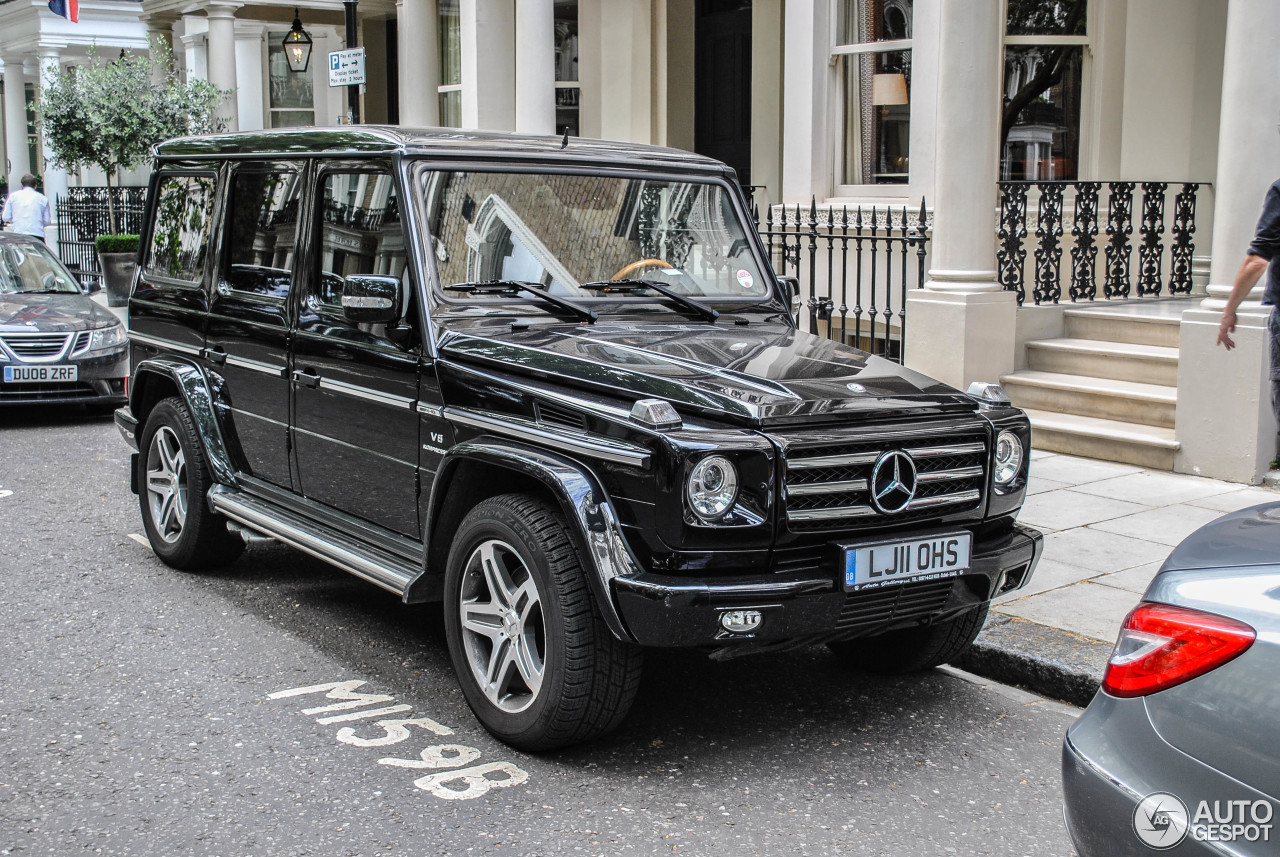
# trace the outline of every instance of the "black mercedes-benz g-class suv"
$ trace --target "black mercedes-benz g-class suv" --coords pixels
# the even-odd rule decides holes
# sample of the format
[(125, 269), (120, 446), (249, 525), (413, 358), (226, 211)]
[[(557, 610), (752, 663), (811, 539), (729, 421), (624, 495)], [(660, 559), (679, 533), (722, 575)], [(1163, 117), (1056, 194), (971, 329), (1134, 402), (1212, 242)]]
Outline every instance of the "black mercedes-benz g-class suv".
[(589, 739), (619, 724), (637, 692), (643, 647), (701, 647), (719, 656), (820, 642), (863, 669), (904, 672), (957, 657), (980, 630), (991, 598), (1025, 585), (1042, 548), (1041, 534), (1014, 523), (1027, 486), (1029, 422), (995, 387), (964, 394), (893, 363), (796, 328), (791, 289), (773, 274), (732, 171), (718, 162), (674, 150), (593, 141), (363, 127), (190, 138), (159, 145), (137, 275), (129, 306), (132, 370), (129, 405), (116, 414), (120, 430), (137, 451), (132, 472), (147, 536), (162, 561), (185, 570), (234, 560), (250, 534), (263, 534), (308, 552), (412, 602), (443, 601), (450, 654), (465, 696), (485, 728), (514, 746), (537, 751)]

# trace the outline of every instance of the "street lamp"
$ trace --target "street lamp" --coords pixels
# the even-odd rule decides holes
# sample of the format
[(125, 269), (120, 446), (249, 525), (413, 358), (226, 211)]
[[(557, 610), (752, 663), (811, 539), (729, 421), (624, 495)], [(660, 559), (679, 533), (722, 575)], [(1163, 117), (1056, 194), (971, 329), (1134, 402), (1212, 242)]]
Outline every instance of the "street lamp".
[(312, 37), (303, 29), (299, 16), (299, 11), (295, 8), (295, 17), (290, 29), (283, 39), (283, 44), (289, 68), (293, 72), (305, 72), (308, 66), (313, 44)]

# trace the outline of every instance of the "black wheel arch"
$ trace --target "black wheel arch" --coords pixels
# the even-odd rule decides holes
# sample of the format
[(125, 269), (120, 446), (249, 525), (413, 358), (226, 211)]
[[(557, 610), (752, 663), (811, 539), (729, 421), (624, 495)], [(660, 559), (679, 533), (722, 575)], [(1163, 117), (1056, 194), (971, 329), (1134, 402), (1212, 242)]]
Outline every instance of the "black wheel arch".
[(134, 368), (130, 382), (130, 411), (138, 422), (139, 430), (145, 427), (147, 419), (156, 404), (172, 396), (180, 397), (193, 418), (211, 475), (216, 482), (231, 485), (236, 485), (234, 464), (216, 403), (214, 386), (199, 365), (170, 357), (157, 357), (143, 361)]

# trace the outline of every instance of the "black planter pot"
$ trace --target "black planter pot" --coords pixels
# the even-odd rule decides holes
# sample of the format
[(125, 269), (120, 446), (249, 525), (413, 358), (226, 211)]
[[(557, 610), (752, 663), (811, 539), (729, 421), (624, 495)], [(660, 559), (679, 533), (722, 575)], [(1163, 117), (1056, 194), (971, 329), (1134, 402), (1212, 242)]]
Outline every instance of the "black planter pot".
[(99, 252), (98, 256), (107, 295), (107, 306), (120, 307), (127, 305), (136, 269), (136, 254), (131, 252), (121, 253), (103, 253)]

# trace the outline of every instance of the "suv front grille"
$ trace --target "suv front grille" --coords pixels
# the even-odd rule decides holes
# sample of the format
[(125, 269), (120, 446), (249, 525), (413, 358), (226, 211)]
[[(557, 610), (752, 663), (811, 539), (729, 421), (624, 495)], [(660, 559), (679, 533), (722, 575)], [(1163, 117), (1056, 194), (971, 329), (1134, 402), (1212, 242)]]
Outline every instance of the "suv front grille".
[(0, 335), (0, 339), (10, 352), (20, 360), (26, 362), (45, 361), (55, 359), (64, 353), (72, 334), (62, 333), (50, 334), (34, 333), (14, 333)]
[[(871, 437), (864, 432), (846, 442), (808, 446), (799, 437), (786, 444), (786, 511), (788, 526), (793, 532), (844, 528), (857, 523), (893, 524), (975, 509), (983, 499), (987, 453), (985, 433), (970, 431), (959, 434), (913, 433), (908, 435)], [(895, 450), (906, 451), (916, 465), (918, 479), (915, 493), (906, 509), (890, 513), (882, 512), (873, 505), (869, 485), (875, 463), (883, 453)]]

